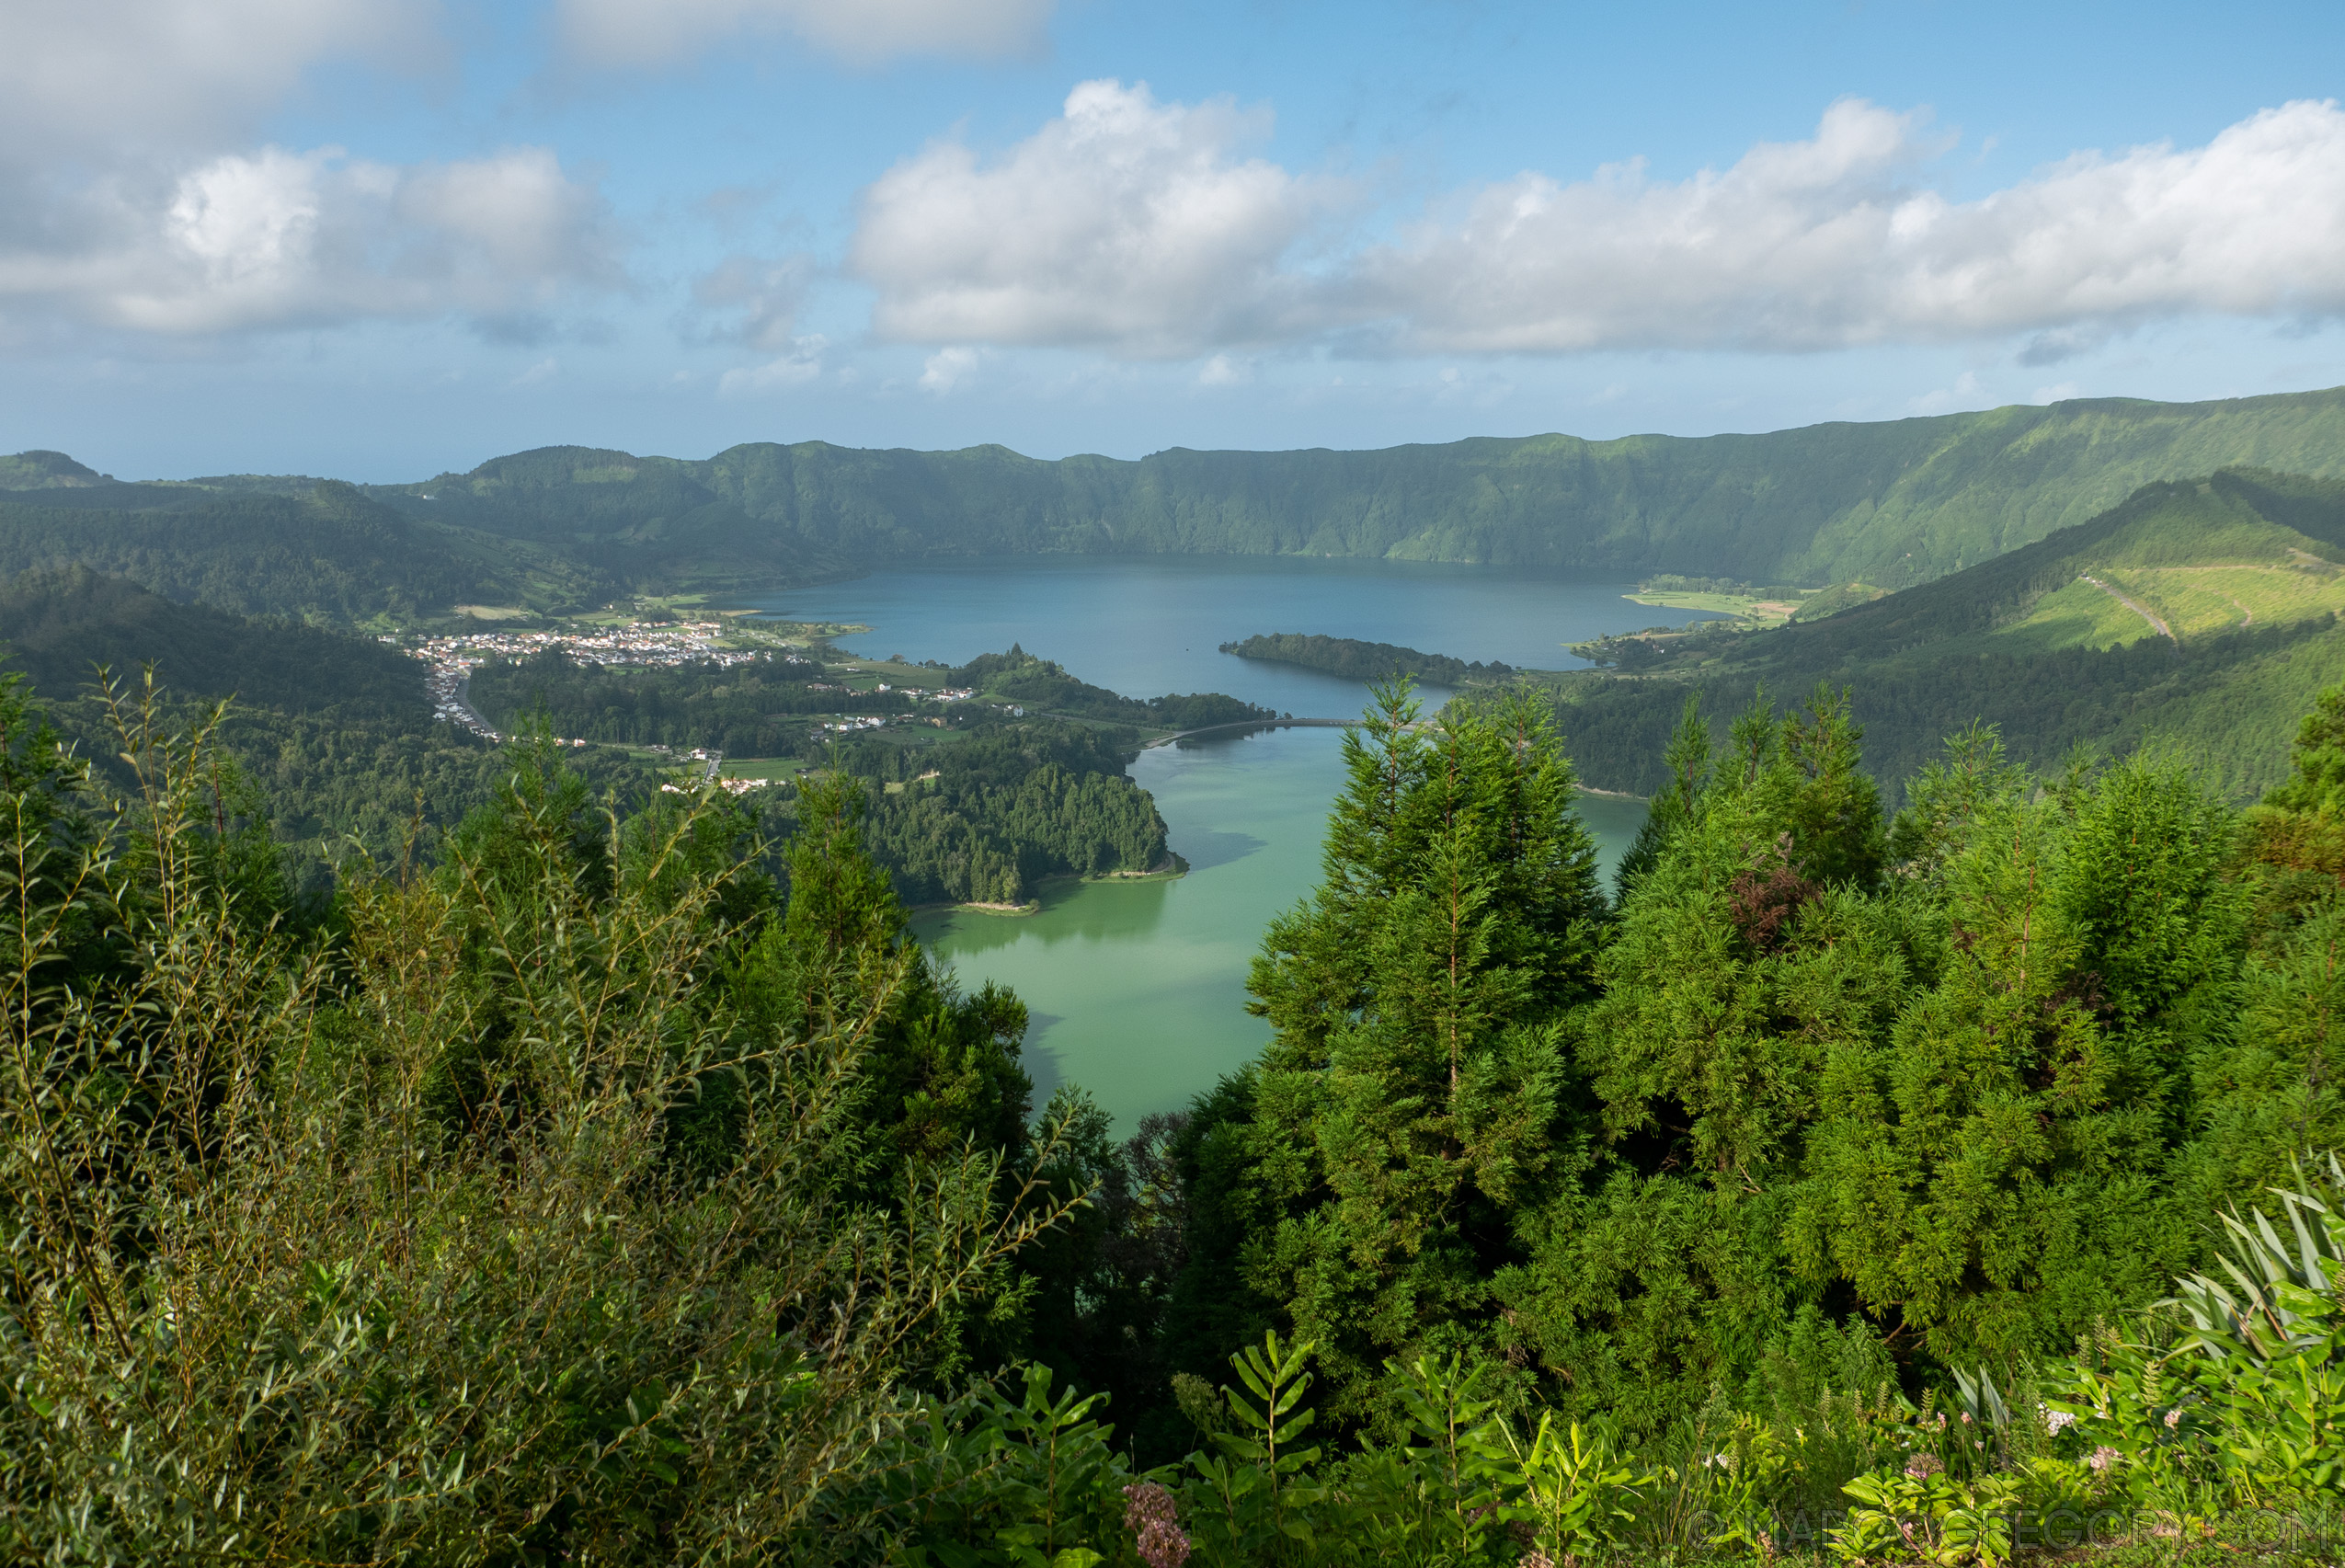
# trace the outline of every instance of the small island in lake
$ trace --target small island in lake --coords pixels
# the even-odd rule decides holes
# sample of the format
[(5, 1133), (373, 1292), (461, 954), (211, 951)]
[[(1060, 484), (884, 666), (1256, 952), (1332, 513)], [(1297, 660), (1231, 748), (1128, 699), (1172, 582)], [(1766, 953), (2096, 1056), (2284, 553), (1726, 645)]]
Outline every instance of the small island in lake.
[(1512, 679), (1516, 670), (1502, 662), (1471, 662), (1397, 645), (1314, 635), (1270, 634), (1219, 645), (1219, 651), (1245, 658), (1286, 663), (1352, 679), (1376, 681), (1400, 674), (1449, 687)]

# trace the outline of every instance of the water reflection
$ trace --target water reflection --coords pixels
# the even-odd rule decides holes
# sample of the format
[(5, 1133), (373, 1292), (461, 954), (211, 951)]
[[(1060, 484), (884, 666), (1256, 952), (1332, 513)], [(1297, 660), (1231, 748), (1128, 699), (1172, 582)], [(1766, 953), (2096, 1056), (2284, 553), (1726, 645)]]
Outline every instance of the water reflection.
[(932, 911), (916, 918), (915, 928), (923, 942), (949, 946), (955, 955), (982, 953), (1023, 943), (1037, 943), (1047, 947), (1075, 941), (1094, 943), (1146, 940), (1154, 933), (1163, 919), (1168, 894), (1174, 884), (1169, 881), (1111, 880), (1091, 884), (1069, 880), (1046, 883), (1039, 893), (1040, 910), (1022, 916), (958, 910)]

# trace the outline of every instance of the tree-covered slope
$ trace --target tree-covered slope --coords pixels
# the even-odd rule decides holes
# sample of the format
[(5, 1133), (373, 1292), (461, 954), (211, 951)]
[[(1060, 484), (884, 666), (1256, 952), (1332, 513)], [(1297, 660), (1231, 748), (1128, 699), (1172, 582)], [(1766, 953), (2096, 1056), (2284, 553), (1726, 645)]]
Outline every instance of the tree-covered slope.
[(1816, 620), (1741, 635), (1629, 640), (1601, 647), (1625, 672), (1566, 677), (1560, 688), (1573, 755), (1597, 784), (1645, 793), (1661, 785), (1660, 754), (1685, 694), (1694, 690), (1715, 718), (1744, 706), (1764, 688), (1781, 697), (1801, 695), (1820, 681), (1852, 687), (1875, 776), (1893, 781), (1915, 774), (1948, 735), (1980, 720), (1999, 726), (2015, 757), (2051, 767), (2076, 747), (2119, 751), (2163, 746), (2180, 750), (2212, 785), (2248, 799), (2282, 776), (2292, 727), (2318, 691), (2345, 678), (2345, 483), (2232, 469), (2201, 481), (2151, 483), (2099, 517), (1962, 572)]
[(112, 482), (110, 477), (89, 468), (63, 452), (46, 450), (31, 450), (9, 455), (0, 455), (0, 489), (74, 488), (103, 486)]
[(191, 697), (233, 698), (257, 707), (429, 721), (421, 665), (396, 650), (370, 640), (288, 621), (250, 619), (204, 606), (176, 603), (129, 581), (74, 567), (60, 572), (30, 572), (0, 586), (0, 656), (52, 700), (67, 700), (93, 681), (100, 664), (129, 684), (138, 681), (142, 665), (154, 662), (170, 689)]
[(288, 615), (351, 624), (383, 613), (404, 618), (442, 611), (461, 601), (556, 604), (593, 599), (606, 585), (560, 554), (528, 542), (463, 533), (375, 502), (347, 484), (325, 480), (302, 496), (178, 485), (101, 485), (0, 495), (0, 579), (25, 572), (82, 567), (134, 581), (168, 598), (244, 614)]
[[(145, 664), (154, 665), (165, 718), (173, 725), (194, 725), (221, 701), (234, 700), (216, 739), (283, 837), (334, 860), (353, 838), (379, 856), (397, 857), (418, 827), (426, 853), (470, 809), (490, 798), (510, 770), (495, 746), (432, 718), (419, 662), (373, 640), (282, 619), (250, 618), (166, 600), (128, 581), (75, 567), (0, 582), (0, 676), (25, 676), (59, 729), (119, 792), (136, 784), (118, 758), (124, 746), (91, 682), (102, 664), (134, 700)], [(619, 753), (597, 753), (583, 759), (601, 784), (618, 783), (628, 773)]]
[(663, 581), (734, 581), (907, 558), (1046, 552), (1309, 554), (1723, 574), (1754, 579), (1912, 585), (1977, 563), (2098, 515), (2144, 484), (2246, 465), (2318, 475), (2345, 475), (2345, 389), (2187, 405), (2107, 398), (1872, 424), (1837, 423), (1762, 434), (1587, 441), (1559, 434), (1354, 452), (1163, 452), (1132, 463), (1089, 455), (1046, 463), (992, 446), (938, 453), (752, 442), (696, 462), (568, 446), (520, 453), (420, 484), (372, 492), (411, 514), (562, 546), (599, 567)]

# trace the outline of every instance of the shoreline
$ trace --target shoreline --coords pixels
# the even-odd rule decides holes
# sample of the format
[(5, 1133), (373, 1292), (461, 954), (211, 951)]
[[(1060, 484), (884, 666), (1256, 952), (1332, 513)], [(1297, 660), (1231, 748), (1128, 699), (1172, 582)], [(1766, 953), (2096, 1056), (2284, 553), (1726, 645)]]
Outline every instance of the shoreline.
[(1039, 913), (1045, 906), (1039, 891), (1057, 884), (1135, 884), (1180, 880), (1188, 875), (1191, 867), (1184, 858), (1168, 851), (1165, 861), (1149, 870), (1138, 872), (1116, 871), (1096, 875), (1061, 873), (1042, 878), (1037, 887), (1037, 896), (1020, 905), (993, 901), (936, 901), (907, 906), (906, 912), (910, 915), (942, 912), (969, 912), (1006, 918), (1018, 918)]

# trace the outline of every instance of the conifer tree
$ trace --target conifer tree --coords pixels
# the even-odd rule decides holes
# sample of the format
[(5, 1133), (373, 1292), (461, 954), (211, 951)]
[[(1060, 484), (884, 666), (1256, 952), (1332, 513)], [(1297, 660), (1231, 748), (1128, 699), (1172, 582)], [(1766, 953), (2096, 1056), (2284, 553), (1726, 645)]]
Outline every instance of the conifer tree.
[(1505, 1215), (1556, 1179), (1561, 1014), (1585, 996), (1602, 906), (1592, 843), (1573, 811), (1573, 779), (1545, 714), (1518, 696), (1481, 708), (1456, 703), (1426, 727), (1404, 683), (1379, 687), (1364, 725), (1345, 738), (1348, 786), (1332, 816), (1321, 888), (1272, 927), (1253, 972), (1253, 1006), (1278, 1031), (1253, 1082), (1252, 1180), (1266, 1229), (1249, 1251), (1245, 1274), (1261, 1299), (1320, 1345), (1339, 1414), (1358, 1421), (1374, 1413), (1382, 1360), (1429, 1344), (1492, 1344), (1494, 1278), (1520, 1255)]

